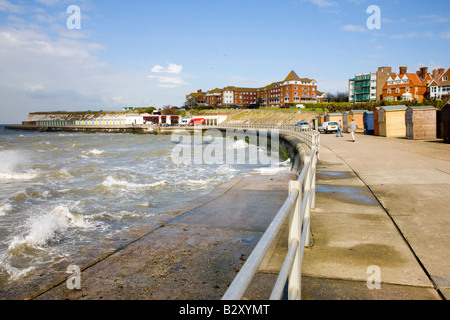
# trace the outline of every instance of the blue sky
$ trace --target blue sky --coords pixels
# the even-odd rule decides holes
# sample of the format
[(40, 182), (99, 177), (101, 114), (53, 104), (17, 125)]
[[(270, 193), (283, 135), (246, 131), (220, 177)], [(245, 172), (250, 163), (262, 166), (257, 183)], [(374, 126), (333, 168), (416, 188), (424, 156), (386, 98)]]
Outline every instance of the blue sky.
[[(403, 64), (413, 73), (422, 66), (433, 68), (449, 68), (450, 30), (450, 0), (413, 1), (331, 0), (264, 0), (192, 1), (42, 0), (0, 0), (0, 123), (21, 123), (29, 112), (65, 110), (120, 110), (125, 106), (147, 106), (182, 105), (186, 95), (199, 89), (208, 90), (230, 85), (256, 87), (282, 80), (293, 70), (301, 77), (313, 78), (319, 82), (319, 90), (328, 92), (347, 91), (348, 79), (356, 73), (375, 71), (380, 66), (391, 66), (396, 70)], [(377, 4), (381, 13), (381, 30), (369, 30), (367, 7)], [(81, 29), (69, 30), (66, 23), (70, 16), (66, 10), (72, 4), (81, 9)]]

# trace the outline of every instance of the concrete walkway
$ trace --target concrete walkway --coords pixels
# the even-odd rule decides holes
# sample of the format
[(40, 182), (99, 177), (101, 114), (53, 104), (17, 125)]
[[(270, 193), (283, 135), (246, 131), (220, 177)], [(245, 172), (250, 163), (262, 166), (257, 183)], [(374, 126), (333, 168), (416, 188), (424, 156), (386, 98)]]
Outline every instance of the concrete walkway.
[[(416, 299), (435, 300), (450, 297), (450, 199), (447, 194), (450, 189), (450, 146), (438, 141), (411, 141), (402, 139), (367, 136), (360, 134), (354, 144), (349, 135), (337, 139), (335, 135), (322, 135), (321, 160), (318, 166), (318, 187), (316, 208), (312, 217), (312, 224), (315, 246), (305, 251), (303, 270), (303, 298), (319, 300), (330, 299), (375, 300)], [(372, 284), (375, 275), (380, 275), (381, 289), (369, 289), (367, 283)], [(377, 266), (377, 274), (373, 273), (371, 266)]]

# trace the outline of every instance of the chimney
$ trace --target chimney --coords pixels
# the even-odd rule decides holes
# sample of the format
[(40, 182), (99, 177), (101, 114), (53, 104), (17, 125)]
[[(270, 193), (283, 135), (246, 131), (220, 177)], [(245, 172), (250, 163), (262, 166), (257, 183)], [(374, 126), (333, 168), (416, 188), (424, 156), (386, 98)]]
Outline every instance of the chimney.
[(434, 69), (432, 73), (432, 77), (433, 79), (437, 79), (439, 76), (439, 70)]
[(403, 66), (401, 67), (400, 68), (400, 74), (402, 75), (407, 73), (407, 67)]
[(428, 67), (422, 67), (420, 70), (420, 77), (423, 81), (425, 79), (428, 73)]

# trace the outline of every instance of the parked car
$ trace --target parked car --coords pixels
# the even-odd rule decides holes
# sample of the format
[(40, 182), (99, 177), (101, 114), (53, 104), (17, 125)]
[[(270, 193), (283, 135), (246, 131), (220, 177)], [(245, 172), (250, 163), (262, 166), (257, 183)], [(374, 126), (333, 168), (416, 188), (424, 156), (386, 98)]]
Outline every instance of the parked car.
[(318, 130), (320, 133), (324, 133), (337, 132), (338, 130), (338, 126), (339, 126), (337, 122), (324, 122), (318, 129)]
[(288, 105), (284, 105), (280, 106), (280, 108), (290, 108), (290, 106)]
[(301, 104), (296, 105), (296, 109), (297, 108), (305, 109), (306, 108), (305, 105)]
[(259, 109), (259, 104), (251, 104), (246, 108), (251, 109)]
[(300, 122), (296, 124), (296, 127), (301, 127), (299, 128), (307, 129), (311, 128), (311, 125), (307, 122)]
[(189, 125), (189, 123), (191, 119), (184, 119), (180, 122), (180, 126), (185, 126)]

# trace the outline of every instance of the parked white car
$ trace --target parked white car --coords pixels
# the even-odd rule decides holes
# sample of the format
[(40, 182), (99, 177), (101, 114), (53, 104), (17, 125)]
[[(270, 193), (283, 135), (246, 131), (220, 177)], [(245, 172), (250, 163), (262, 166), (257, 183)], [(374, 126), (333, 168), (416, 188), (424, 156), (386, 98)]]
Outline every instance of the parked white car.
[(337, 122), (324, 122), (318, 129), (318, 130), (320, 133), (324, 133), (337, 132), (338, 130), (338, 126), (339, 126)]
[(183, 119), (182, 121), (181, 119), (180, 126), (188, 126), (190, 121), (192, 120), (190, 119)]

